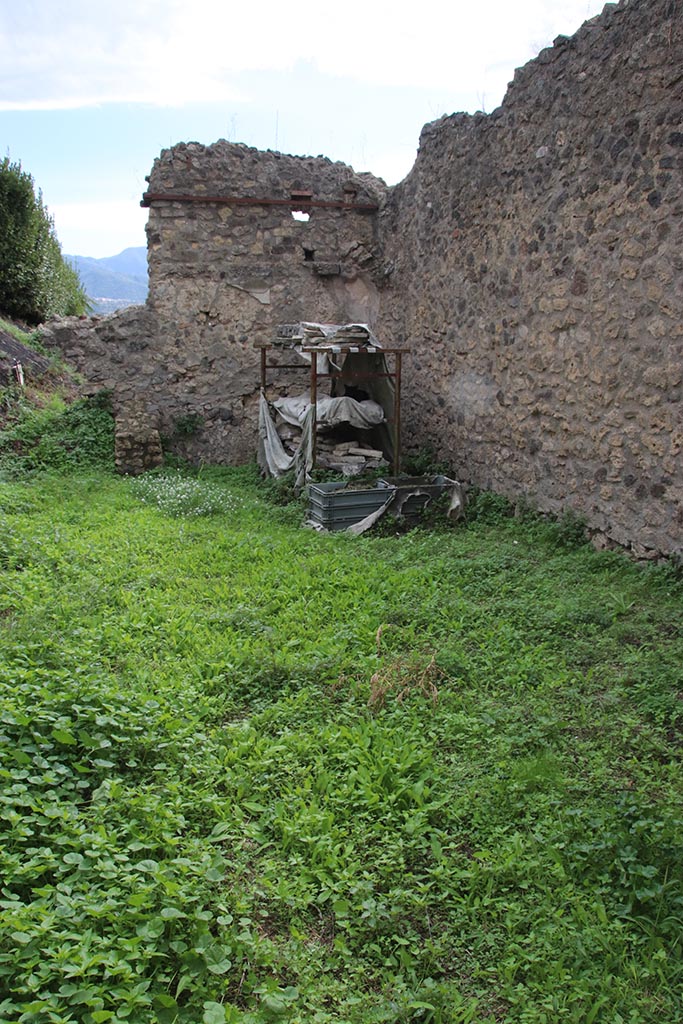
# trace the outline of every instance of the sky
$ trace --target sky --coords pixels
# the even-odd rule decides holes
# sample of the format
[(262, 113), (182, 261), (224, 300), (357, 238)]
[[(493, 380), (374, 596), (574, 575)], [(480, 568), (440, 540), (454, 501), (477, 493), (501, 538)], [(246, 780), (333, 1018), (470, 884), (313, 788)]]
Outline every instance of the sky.
[(570, 35), (603, 8), (602, 0), (375, 0), (347, 0), (338, 4), (290, 4), (280, 0), (69, 0), (0, 0), (0, 153), (31, 174), (53, 219), (64, 254), (109, 257), (128, 247), (145, 245), (146, 211), (139, 206), (153, 162), (161, 150), (181, 142), (211, 143), (219, 139), (300, 155), (324, 155), (396, 183), (408, 173), (414, 161), (422, 124), (454, 111), (491, 111), (500, 104), (513, 73), (561, 34)]

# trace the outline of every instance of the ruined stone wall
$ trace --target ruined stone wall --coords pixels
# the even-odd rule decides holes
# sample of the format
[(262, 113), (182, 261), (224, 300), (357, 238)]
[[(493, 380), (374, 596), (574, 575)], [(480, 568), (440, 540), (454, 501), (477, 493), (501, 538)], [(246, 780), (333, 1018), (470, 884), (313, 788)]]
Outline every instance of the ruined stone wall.
[(405, 374), (404, 422), (414, 443), (433, 442), (467, 480), (513, 497), (524, 495), (549, 512), (572, 508), (617, 542), (643, 550), (681, 551), (683, 528), (683, 421), (682, 417), (683, 321), (683, 7), (674, 0), (634, 0), (607, 8), (571, 38), (562, 37), (517, 73), (502, 106), (491, 115), (454, 115), (425, 126), (414, 171), (392, 193), (380, 222), (386, 258), (393, 266), (390, 289), (383, 300), (379, 332), (407, 340), (415, 349), (414, 365)]
[[(152, 170), (146, 200), (150, 208), (148, 226), (149, 297), (146, 307), (134, 307), (111, 318), (56, 324), (45, 336), (82, 370), (90, 386), (111, 389), (120, 430), (128, 435), (146, 420), (176, 452), (195, 460), (233, 463), (249, 460), (256, 451), (260, 361), (254, 343), (273, 341), (278, 324), (312, 320), (331, 322), (374, 320), (378, 306), (377, 207), (387, 187), (371, 175), (356, 175), (350, 167), (324, 158), (291, 157), (222, 141), (210, 146), (183, 143), (161, 153)], [(309, 379), (304, 362), (300, 373), (270, 374), (271, 394), (308, 391)], [(292, 217), (297, 208), (309, 213), (307, 223)]]
[[(149, 426), (143, 460), (155, 457), (154, 429), (170, 438), (176, 450), (196, 460), (239, 462), (252, 456), (256, 446), (256, 401), (259, 379), (255, 342), (272, 340), (277, 324), (308, 319), (369, 322), (386, 343), (408, 343), (415, 351), (404, 370), (403, 437), (417, 447), (431, 442), (463, 479), (556, 512), (573, 508), (606, 537), (640, 552), (680, 552), (683, 529), (683, 11), (680, 0), (622, 0), (518, 71), (501, 108), (488, 115), (452, 115), (424, 127), (414, 171), (392, 191), (379, 180), (323, 158), (291, 157), (232, 144), (182, 144), (163, 152), (152, 169), (148, 190), (150, 293), (147, 305), (104, 320), (55, 325), (47, 335), (81, 370), (92, 387), (112, 388), (121, 437), (131, 446), (140, 423)], [(273, 390), (306, 391), (306, 374), (273, 377)], [(292, 219), (297, 206), (310, 212), (308, 224)]]
[[(186, 413), (198, 413), (206, 423), (197, 440), (204, 457), (232, 462), (252, 457), (255, 447), (255, 400), (259, 383), (259, 360), (253, 344), (274, 339), (278, 324), (312, 319), (333, 322), (373, 318), (377, 305), (377, 290), (373, 281), (377, 261), (376, 208), (386, 189), (378, 179), (354, 174), (350, 167), (321, 158), (297, 158), (222, 142), (212, 146), (180, 145), (162, 153), (151, 172), (148, 197), (186, 196), (198, 201), (151, 197), (148, 233), (151, 308), (161, 328), (168, 367), (166, 386), (175, 392)], [(306, 371), (293, 375), (269, 374), (274, 389), (304, 391), (309, 387)], [(310, 217), (306, 223), (293, 217), (297, 204)], [(208, 197), (241, 202), (204, 200)]]

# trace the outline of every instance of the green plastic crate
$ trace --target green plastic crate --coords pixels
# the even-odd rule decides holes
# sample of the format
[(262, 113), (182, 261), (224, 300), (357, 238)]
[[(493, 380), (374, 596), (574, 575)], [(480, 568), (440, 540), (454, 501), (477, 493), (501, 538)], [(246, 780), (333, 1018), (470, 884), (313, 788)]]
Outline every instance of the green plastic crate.
[(387, 486), (375, 486), (370, 488), (358, 489), (348, 487), (346, 480), (309, 485), (308, 492), (309, 505), (308, 509), (309, 519), (331, 531), (343, 530), (360, 521), (380, 508), (385, 504), (389, 496)]

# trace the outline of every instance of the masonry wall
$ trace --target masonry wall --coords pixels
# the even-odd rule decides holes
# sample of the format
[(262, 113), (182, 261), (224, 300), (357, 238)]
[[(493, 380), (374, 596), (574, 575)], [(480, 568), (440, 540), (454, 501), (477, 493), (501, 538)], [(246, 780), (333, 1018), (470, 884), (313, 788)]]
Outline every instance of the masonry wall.
[[(168, 360), (168, 382), (189, 409), (201, 415), (205, 425), (198, 442), (211, 458), (237, 462), (252, 457), (255, 446), (255, 403), (259, 382), (259, 359), (253, 344), (273, 340), (278, 324), (312, 320), (335, 322), (373, 317), (378, 303), (373, 277), (376, 254), (376, 208), (386, 189), (377, 178), (356, 175), (350, 167), (321, 158), (296, 158), (221, 142), (212, 146), (180, 145), (162, 153), (151, 171), (148, 197), (184, 195), (193, 201), (150, 197), (148, 240), (150, 279), (150, 306), (163, 330), (163, 342)], [(270, 374), (274, 389), (304, 391), (309, 387), (306, 371), (295, 375)], [(293, 219), (296, 195), (308, 222)], [(205, 201), (212, 196), (222, 201)]]
[(611, 6), (570, 39), (562, 37), (516, 74), (502, 107), (490, 115), (453, 115), (424, 127), (414, 170), (390, 195), (379, 227), (393, 272), (378, 326), (381, 334), (408, 339), (415, 352), (412, 369), (405, 374), (404, 421), (415, 444), (429, 441), (456, 466), (463, 478), (513, 497), (524, 495), (546, 511), (572, 508), (609, 537), (639, 550), (681, 551), (683, 529), (683, 423), (681, 399), (683, 355), (683, 10), (672, 0), (639, 0)]
[[(273, 341), (279, 324), (311, 320), (341, 322), (374, 320), (378, 309), (377, 209), (387, 187), (371, 175), (358, 175), (348, 166), (325, 159), (292, 157), (222, 141), (210, 146), (183, 143), (162, 152), (152, 169), (145, 201), (149, 204), (148, 234), (149, 298), (146, 307), (135, 307), (105, 320), (55, 323), (47, 337), (83, 370), (91, 386), (112, 389), (116, 414), (129, 436), (145, 421), (165, 437), (175, 450), (193, 459), (229, 463), (248, 461), (256, 451), (260, 360), (254, 344)], [(308, 391), (309, 379), (304, 361), (300, 373), (270, 373), (271, 394)], [(296, 208), (309, 214), (307, 223), (293, 218)]]
[[(431, 442), (463, 479), (556, 512), (569, 508), (583, 515), (600, 537), (634, 548), (640, 555), (681, 552), (683, 531), (683, 15), (678, 0), (623, 0), (517, 72), (501, 108), (488, 115), (452, 115), (424, 127), (415, 167), (403, 183), (388, 191), (381, 181), (324, 158), (297, 158), (222, 142), (209, 147), (185, 143), (163, 152), (152, 168), (147, 196), (150, 296), (147, 305), (100, 321), (57, 323), (45, 335), (78, 365), (92, 387), (111, 387), (127, 445), (145, 425), (171, 437), (177, 450), (195, 459), (239, 463), (255, 453), (258, 359), (253, 343), (271, 340), (278, 324), (308, 319), (369, 322), (385, 341), (413, 346), (404, 370), (403, 437), (415, 447)], [(279, 390), (305, 391), (306, 374), (275, 377)], [(292, 219), (297, 205), (311, 213), (307, 224)], [(184, 440), (182, 427), (202, 422), (198, 433)]]

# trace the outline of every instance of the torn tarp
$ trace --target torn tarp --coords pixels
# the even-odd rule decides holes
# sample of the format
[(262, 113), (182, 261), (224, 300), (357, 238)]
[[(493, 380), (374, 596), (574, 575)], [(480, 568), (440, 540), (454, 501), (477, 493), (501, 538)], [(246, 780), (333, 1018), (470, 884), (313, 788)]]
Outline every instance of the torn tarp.
[[(298, 450), (291, 456), (285, 450), (273, 419), (268, 401), (261, 392), (259, 403), (259, 439), (258, 462), (262, 470), (272, 476), (278, 477), (292, 469), (296, 469), (295, 486), (299, 490), (305, 483), (313, 466), (313, 438), (314, 422), (313, 407), (306, 395), (280, 399), (272, 404), (286, 421), (301, 428), (301, 437)], [(347, 396), (337, 398), (322, 397), (316, 402), (317, 426), (333, 427), (345, 422), (365, 430), (384, 422), (384, 411), (380, 405), (369, 400), (360, 402)]]
[(310, 407), (303, 418), (301, 442), (296, 452), (291, 456), (285, 451), (270, 412), (270, 408), (265, 395), (261, 393), (259, 401), (259, 431), (258, 464), (263, 471), (276, 478), (280, 477), (291, 469), (295, 469), (295, 488), (301, 489), (309, 477), (313, 464), (312, 442), (313, 434), (313, 411)]
[[(431, 477), (379, 480), (373, 488), (361, 491), (357, 488), (341, 487), (337, 484), (318, 484), (311, 490), (318, 492), (317, 500), (310, 495), (308, 517), (304, 525), (320, 532), (341, 531), (356, 535), (363, 534), (388, 512), (396, 518), (404, 516), (410, 521), (415, 519), (433, 499), (448, 495), (449, 505), (445, 516), (456, 522), (463, 514), (467, 503), (463, 486), (457, 481), (441, 475)], [(375, 504), (374, 499), (381, 501), (380, 507), (374, 507), (366, 516), (362, 512), (370, 505)], [(327, 491), (322, 502), (320, 491)]]
[[(370, 529), (387, 511), (399, 518), (403, 513), (403, 507), (411, 499), (418, 498), (426, 494), (425, 486), (412, 484), (403, 485), (399, 484), (390, 488), (390, 496), (385, 504), (379, 509), (358, 522), (349, 526), (345, 531), (358, 536)], [(449, 506), (446, 512), (446, 517), (456, 522), (464, 513), (466, 502), (465, 492), (463, 487), (459, 482), (442, 476), (440, 486), (449, 496)], [(428, 503), (431, 499), (431, 492), (434, 488), (427, 485), (429, 489)]]

